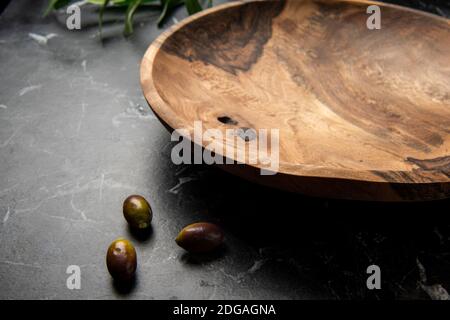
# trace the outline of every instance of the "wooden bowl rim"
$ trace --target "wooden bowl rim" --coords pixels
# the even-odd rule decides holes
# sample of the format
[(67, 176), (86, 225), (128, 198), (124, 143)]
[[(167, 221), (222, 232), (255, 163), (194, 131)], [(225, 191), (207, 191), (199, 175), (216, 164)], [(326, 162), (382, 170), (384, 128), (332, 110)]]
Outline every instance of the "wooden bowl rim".
[[(173, 128), (183, 128), (184, 123), (168, 104), (160, 97), (158, 90), (155, 85), (153, 75), (153, 63), (159, 52), (163, 43), (176, 32), (192, 22), (213, 13), (250, 3), (264, 2), (269, 0), (237, 0), (232, 2), (221, 4), (204, 10), (188, 17), (170, 27), (156, 38), (150, 45), (146, 51), (141, 61), (140, 70), (140, 84), (145, 97), (150, 107), (164, 125)], [(403, 181), (388, 181), (371, 173), (376, 170), (345, 169), (316, 165), (311, 165), (293, 164), (280, 161), (279, 164), (278, 174), (306, 177), (319, 178), (348, 181), (362, 181), (379, 184), (399, 184), (430, 185), (446, 183), (450, 183), (450, 179), (446, 179), (442, 174), (433, 181), (423, 181), (419, 182)], [(402, 11), (407, 11), (441, 21), (447, 23), (450, 27), (450, 19), (419, 10), (399, 5), (369, 0), (329, 0), (336, 2), (350, 3), (370, 5), (377, 5), (383, 7), (390, 7)], [(390, 173), (399, 174), (406, 174), (414, 176), (414, 172), (410, 170), (391, 170)], [(259, 170), (265, 168), (257, 164), (251, 164), (246, 162), (244, 165)], [(221, 140), (213, 142), (222, 144)], [(383, 173), (388, 170), (379, 170)], [(205, 143), (201, 147), (206, 148)]]

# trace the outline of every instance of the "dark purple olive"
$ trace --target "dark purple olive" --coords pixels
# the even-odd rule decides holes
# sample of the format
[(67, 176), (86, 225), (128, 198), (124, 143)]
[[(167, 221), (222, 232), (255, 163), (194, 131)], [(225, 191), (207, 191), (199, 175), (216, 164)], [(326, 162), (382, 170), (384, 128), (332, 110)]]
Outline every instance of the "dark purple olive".
[(182, 229), (178, 235), (175, 240), (178, 245), (189, 252), (196, 253), (204, 253), (212, 251), (218, 247), (223, 243), (224, 239), (224, 235), (222, 230), (216, 225), (211, 223), (203, 222), (191, 224)]
[(139, 229), (144, 229), (149, 227), (153, 216), (151, 208), (149, 204), (143, 196), (137, 195), (132, 195), (125, 199), (123, 206), (123, 214), (126, 220), (131, 227)]
[(137, 258), (135, 249), (133, 245), (127, 239), (119, 238), (111, 243), (108, 249), (106, 258), (106, 262), (108, 270), (112, 277), (117, 280), (122, 281), (128, 281), (132, 279), (135, 273), (137, 265)]

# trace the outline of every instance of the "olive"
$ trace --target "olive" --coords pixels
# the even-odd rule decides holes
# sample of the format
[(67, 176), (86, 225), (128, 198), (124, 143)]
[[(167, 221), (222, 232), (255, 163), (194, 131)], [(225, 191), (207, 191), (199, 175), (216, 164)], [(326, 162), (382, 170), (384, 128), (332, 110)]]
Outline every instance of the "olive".
[(212, 223), (202, 222), (191, 224), (183, 228), (178, 235), (175, 240), (178, 245), (189, 252), (196, 253), (204, 253), (209, 252), (215, 249), (222, 244), (224, 239), (224, 235), (221, 229), (216, 225)]
[(128, 281), (132, 279), (135, 273), (137, 265), (137, 258), (135, 249), (133, 245), (127, 239), (119, 238), (112, 242), (108, 249), (106, 258), (106, 262), (108, 270), (111, 275), (115, 280), (124, 281)]
[(143, 229), (149, 227), (153, 216), (151, 208), (149, 204), (145, 198), (139, 195), (131, 195), (124, 200), (123, 207), (123, 214), (126, 220), (132, 228)]

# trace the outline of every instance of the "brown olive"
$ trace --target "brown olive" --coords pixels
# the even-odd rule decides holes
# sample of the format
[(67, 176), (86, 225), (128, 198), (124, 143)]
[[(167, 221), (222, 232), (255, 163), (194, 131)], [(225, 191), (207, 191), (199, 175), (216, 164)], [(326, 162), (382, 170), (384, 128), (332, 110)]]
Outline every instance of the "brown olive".
[(221, 229), (216, 225), (211, 223), (203, 222), (191, 224), (182, 229), (178, 235), (175, 240), (178, 245), (189, 252), (196, 253), (204, 253), (209, 252), (217, 248), (222, 244), (224, 239), (224, 235)]
[(137, 258), (135, 249), (133, 245), (127, 239), (119, 238), (112, 242), (108, 249), (106, 258), (106, 262), (108, 270), (112, 277), (117, 280), (122, 281), (127, 281), (132, 279), (135, 273), (137, 265)]
[(124, 200), (123, 207), (123, 214), (126, 220), (131, 227), (139, 229), (144, 229), (149, 227), (153, 216), (151, 208), (149, 204), (145, 198), (139, 195), (131, 195)]

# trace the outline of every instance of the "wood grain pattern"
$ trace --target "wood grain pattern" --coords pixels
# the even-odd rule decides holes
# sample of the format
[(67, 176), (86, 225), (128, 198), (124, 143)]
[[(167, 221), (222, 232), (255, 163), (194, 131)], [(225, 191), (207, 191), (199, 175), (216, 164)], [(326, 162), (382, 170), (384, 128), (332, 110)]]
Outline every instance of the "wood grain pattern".
[[(401, 201), (440, 199), (450, 197), (450, 22), (446, 19), (401, 7), (368, 1), (344, 0), (288, 0), (237, 2), (223, 5), (192, 16), (161, 35), (150, 47), (143, 58), (141, 68), (141, 83), (146, 98), (154, 111), (168, 127), (193, 129), (194, 120), (202, 120), (204, 129), (217, 128), (224, 130), (228, 128), (280, 129), (280, 173), (275, 176), (260, 176), (257, 165), (223, 165), (224, 169), (257, 182), (312, 195), (351, 199)], [(368, 30), (366, 9), (371, 3), (381, 6), (382, 30)], [(214, 144), (229, 145), (228, 136)]]

